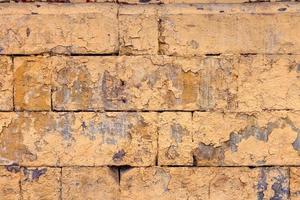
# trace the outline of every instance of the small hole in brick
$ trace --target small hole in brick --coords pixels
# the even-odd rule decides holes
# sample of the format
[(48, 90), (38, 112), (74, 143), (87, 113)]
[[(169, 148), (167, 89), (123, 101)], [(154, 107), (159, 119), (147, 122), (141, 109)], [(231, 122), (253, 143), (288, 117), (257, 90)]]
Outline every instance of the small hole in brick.
[(278, 11), (286, 11), (288, 9), (286, 8), (279, 8)]

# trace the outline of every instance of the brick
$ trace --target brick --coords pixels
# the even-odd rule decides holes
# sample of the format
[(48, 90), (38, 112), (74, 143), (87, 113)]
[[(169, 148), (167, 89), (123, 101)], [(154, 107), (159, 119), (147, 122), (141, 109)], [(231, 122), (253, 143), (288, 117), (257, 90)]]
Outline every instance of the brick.
[(157, 113), (94, 113), (90, 112), (86, 113), (55, 113), (33, 112), (23, 112), (21, 113), (1, 113), (0, 118), (0, 127), (2, 127), (0, 137), (0, 164), (8, 164), (19, 163), (23, 166), (71, 166), (75, 165), (86, 166), (121, 165), (144, 166), (155, 165), (157, 146)]
[[(100, 54), (116, 53), (118, 50), (118, 33), (117, 10), (117, 5), (111, 4), (46, 4), (40, 3), (39, 5), (29, 4), (20, 4), (0, 5), (2, 11), (0, 17), (0, 50), (0, 54), (36, 54), (48, 52), (55, 53), (96, 54)], [(52, 20), (44, 20), (50, 18)]]
[(291, 167), (290, 170), (290, 188), (291, 200), (299, 200), (300, 198), (300, 168), (298, 167)]
[(10, 200), (19, 200), (20, 198), (20, 186), (19, 188), (20, 174), (17, 172), (19, 171), (15, 171), (11, 168), (2, 166), (0, 168), (0, 197), (3, 198)]
[(295, 110), (300, 110), (300, 104), (299, 98), (300, 90), (300, 56), (286, 55), (261, 55), (257, 56), (241, 56), (238, 69), (239, 73), (239, 78), (237, 100), (239, 111), (252, 111), (288, 109)]
[(118, 180), (119, 180), (117, 172), (116, 172), (109, 168), (105, 167), (102, 168), (98, 167), (89, 168), (91, 167), (73, 167), (71, 168), (63, 168), (62, 185), (62, 198), (67, 200), (68, 199), (86, 199), (103, 200), (101, 199), (110, 200), (115, 200), (119, 199), (119, 185)]
[[(284, 2), (286, 1), (276, 0), (163, 0), (160, 2), (167, 4), (177, 4), (181, 3), (184, 4), (196, 4), (196, 3), (200, 4), (205, 3), (210, 4), (230, 4), (247, 3), (255, 2), (257, 3), (270, 2), (274, 2), (278, 3), (280, 2)], [(287, 0), (287, 2), (293, 2), (296, 0)], [(220, 6), (218, 5), (213, 5), (216, 6)], [(223, 6), (226, 7), (227, 5)], [(222, 5), (220, 5), (221, 8)], [(206, 6), (205, 4), (204, 6)]]
[(122, 6), (119, 12), (120, 44), (120, 54), (125, 55), (131, 55), (154, 54), (158, 54), (158, 17), (156, 12), (155, 7), (143, 6)]
[(134, 199), (139, 199), (139, 197), (143, 197), (145, 199), (160, 199), (164, 200), (171, 199), (197, 199), (226, 200), (255, 199), (288, 199), (288, 187), (289, 183), (288, 178), (288, 172), (286, 169), (272, 168), (265, 168), (261, 169), (257, 168), (253, 169), (247, 168), (204, 168), (188, 168), (184, 167), (168, 168), (163, 168), (156, 167), (152, 168), (136, 168), (126, 171), (121, 174), (121, 199), (127, 200)]
[[(163, 54), (172, 55), (188, 56), (205, 54), (232, 53), (291, 53), (295, 54), (299, 52), (300, 41), (297, 35), (300, 26), (299, 13), (287, 9), (286, 4), (283, 8), (279, 8), (271, 3), (270, 7), (263, 4), (261, 6), (257, 5), (245, 6), (241, 5), (240, 8), (236, 8), (237, 4), (232, 6), (233, 10), (230, 12), (231, 5), (223, 9), (217, 8), (210, 12), (204, 7), (196, 5), (191, 7), (183, 6), (180, 10), (179, 6), (172, 11), (173, 6), (162, 14), (160, 26), (160, 50)], [(295, 7), (291, 4), (292, 9), (300, 6), (295, 4)], [(275, 12), (273, 7), (279, 10)], [(219, 10), (221, 13), (214, 13)], [(282, 9), (287, 12), (281, 12)]]
[(131, 4), (158, 4), (162, 3), (162, 0), (119, 0), (118, 2), (122, 3)]
[(194, 121), (194, 130), (193, 139), (195, 147), (193, 151), (196, 164), (202, 166), (208, 166), (215, 165), (220, 166), (227, 165), (234, 166), (277, 165), (298, 165), (300, 161), (299, 156), (299, 152), (300, 116), (298, 112), (281, 112), (243, 113), (199, 113), (194, 113), (193, 123)]
[(14, 63), (14, 84), (15, 110), (51, 110), (51, 69), (47, 63), (47, 60), (42, 57), (36, 57), (34, 58), (25, 58), (27, 59), (19, 58), (15, 58)]
[(190, 149), (193, 148), (192, 139), (192, 126), (190, 126), (192, 119), (192, 113), (173, 113), (167, 112), (159, 115), (159, 133), (158, 131), (159, 138), (158, 142), (159, 144), (158, 165), (193, 165), (193, 160), (192, 155)]
[(12, 62), (10, 58), (8, 57), (0, 57), (0, 75), (1, 73), (0, 80), (0, 110), (3, 111), (9, 111), (13, 109), (13, 75)]
[[(116, 65), (116, 61), (114, 57), (74, 57), (70, 58), (66, 57), (53, 57), (50, 62), (50, 65), (53, 70), (52, 81), (53, 89), (53, 93), (52, 97), (53, 101), (53, 108), (56, 110), (104, 110), (104, 106), (103, 103), (105, 94), (111, 91), (115, 91), (116, 96), (120, 90), (121, 92), (121, 81), (118, 79), (114, 79), (109, 73), (109, 69), (113, 70)], [(111, 86), (111, 90), (108, 92), (103, 84), (106, 77), (110, 78), (111, 84), (116, 84)]]
[[(168, 113), (159, 114), (159, 138), (158, 142), (159, 150), (158, 156), (159, 165), (191, 165), (193, 159), (196, 166), (253, 166), (276, 165), (298, 165), (300, 161), (299, 156), (299, 152), (300, 116), (299, 112), (293, 112), (279, 111), (277, 112), (245, 113), (230, 113), (208, 112), (197, 112), (193, 113), (193, 121), (189, 120), (189, 114), (181, 112), (174, 114), (166, 114)], [(182, 138), (181, 142), (176, 141), (174, 135), (179, 133), (179, 127), (181, 127)]]
[(224, 57), (174, 58), (162, 56), (139, 56), (131, 57), (123, 56), (118, 58), (114, 57), (78, 57), (66, 58), (58, 57), (53, 59), (51, 68), (55, 68), (55, 72), (53, 72), (53, 105), (55, 110), (165, 110), (224, 110), (236, 107), (235, 100), (237, 89), (235, 64), (237, 60), (233, 57)]
[(21, 182), (22, 194), (22, 199), (25, 200), (41, 200), (39, 199), (48, 200), (56, 200), (60, 199), (61, 181), (61, 169), (59, 168), (45, 168), (42, 167), (38, 168), (24, 168), (23, 170)]
[(180, 3), (190, 4), (197, 3), (222, 3), (226, 4), (231, 3), (241, 3), (250, 2), (247, 0), (162, 0), (163, 3), (168, 3), (170, 4), (173, 3), (171, 4), (175, 3), (173, 4)]

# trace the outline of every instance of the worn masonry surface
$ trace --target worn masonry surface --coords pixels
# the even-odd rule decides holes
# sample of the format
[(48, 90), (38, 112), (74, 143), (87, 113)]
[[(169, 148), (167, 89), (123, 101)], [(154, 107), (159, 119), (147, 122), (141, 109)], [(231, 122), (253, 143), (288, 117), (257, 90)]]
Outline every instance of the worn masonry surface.
[(300, 1), (254, 0), (0, 0), (0, 200), (300, 200)]

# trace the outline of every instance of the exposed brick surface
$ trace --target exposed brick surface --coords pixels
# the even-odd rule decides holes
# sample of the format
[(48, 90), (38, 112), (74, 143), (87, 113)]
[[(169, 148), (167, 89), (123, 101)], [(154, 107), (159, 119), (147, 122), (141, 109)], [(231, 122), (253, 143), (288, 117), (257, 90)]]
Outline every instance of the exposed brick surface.
[(300, 2), (264, 2), (244, 0), (22, 0), (0, 0), (0, 200), (186, 200), (300, 200), (300, 40)]
[(121, 199), (137, 199), (141, 197), (145, 199), (213, 199), (235, 200), (246, 199), (288, 199), (289, 183), (289, 176), (286, 169), (272, 168), (251, 169), (249, 168), (194, 168), (146, 168), (132, 169), (123, 173), (121, 180)]
[(14, 92), (15, 106), (16, 110), (50, 110), (51, 106), (51, 70), (50, 66), (46, 62), (48, 61), (41, 58), (38, 57), (34, 58), (28, 58), (24, 63), (22, 59), (15, 58), (14, 62), (15, 66), (14, 71)]
[(239, 111), (256, 111), (276, 109), (276, 110), (283, 109), (299, 110), (300, 106), (300, 80), (300, 55), (293, 56), (291, 55), (260, 55), (258, 56), (242, 56), (240, 59), (239, 70), (239, 81), (238, 85), (239, 91), (237, 95)]
[[(145, 166), (154, 165), (155, 161), (157, 145), (157, 117), (156, 113), (109, 113), (105, 114), (89, 113), (39, 113), (2, 113), (0, 118), (1, 122), (1, 152), (1, 164), (6, 164), (19, 163), (26, 166), (71, 166), (76, 165), (81, 166), (122, 165)], [(15, 143), (10, 143), (11, 139)]]
[(35, 54), (47, 52), (60, 53), (115, 53), (118, 48), (118, 35), (117, 6), (112, 4), (89, 4), (65, 6), (64, 4), (54, 5), (39, 4), (40, 6), (29, 4), (18, 4), (14, 6), (5, 5), (1, 7), (7, 7), (7, 10), (0, 14), (0, 50), (0, 54)]
[(232, 53), (295, 53), (299, 53), (300, 39), (296, 36), (300, 26), (299, 13), (297, 12), (294, 13), (290, 12), (285, 13), (286, 7), (278, 8), (279, 11), (284, 10), (280, 14), (271, 12), (269, 13), (253, 13), (250, 9), (245, 12), (238, 10), (228, 13), (227, 10), (220, 10), (221, 13), (203, 13), (194, 11), (194, 9), (204, 9), (200, 7), (194, 8), (193, 7), (180, 10), (176, 10), (171, 13), (167, 13), (161, 16), (160, 31), (160, 49), (163, 54), (172, 55), (189, 56), (205, 54)]
[(0, 75), (1, 73), (0, 80), (0, 111), (8, 111), (13, 109), (13, 86), (12, 88), (13, 82), (13, 74), (12, 63), (11, 58), (7, 57), (0, 57)]
[[(118, 57), (114, 56), (96, 57), (44, 57), (41, 62), (39, 58), (20, 58), (18, 61), (20, 66), (36, 66), (41, 70), (45, 69), (52, 78), (51, 82), (53, 91), (52, 100), (54, 110), (153, 110), (157, 111), (162, 110), (222, 110), (235, 109), (236, 105), (235, 100), (237, 92), (237, 74), (235, 68), (237, 64), (237, 59), (231, 56), (186, 58), (161, 56), (122, 56)], [(50, 103), (50, 89), (45, 83), (48, 77), (44, 77), (41, 81), (41, 86), (36, 89), (36, 92), (32, 92), (35, 88), (22, 84), (18, 84), (23, 88), (15, 91), (17, 97), (17, 101), (33, 104), (35, 101), (28, 101), (28, 94), (35, 93), (34, 100), (39, 100)], [(24, 76), (17, 76), (24, 81)], [(42, 92), (47, 96), (41, 95), (37, 95)], [(34, 104), (32, 106), (31, 110), (35, 110)]]
[(62, 175), (62, 199), (88, 199), (103, 200), (101, 199), (110, 200), (119, 200), (119, 180), (117, 172), (111, 169), (107, 168), (103, 168), (93, 167), (94, 168), (86, 167), (75, 167), (71, 168), (63, 168)]
[(61, 169), (59, 168), (23, 168), (22, 171), (21, 187), (22, 189), (22, 198), (25, 200), (30, 200), (51, 199), (56, 200), (60, 199), (61, 181)]
[(20, 175), (18, 172), (13, 169), (2, 166), (0, 168), (0, 196), (7, 199), (16, 200), (20, 199), (20, 194), (21, 194), (19, 185)]
[(159, 20), (156, 7), (149, 7), (143, 6), (139, 7), (125, 6), (120, 7), (119, 16), (120, 41), (120, 54), (127, 55), (155, 54), (157, 54), (159, 50), (158, 41), (158, 22)]

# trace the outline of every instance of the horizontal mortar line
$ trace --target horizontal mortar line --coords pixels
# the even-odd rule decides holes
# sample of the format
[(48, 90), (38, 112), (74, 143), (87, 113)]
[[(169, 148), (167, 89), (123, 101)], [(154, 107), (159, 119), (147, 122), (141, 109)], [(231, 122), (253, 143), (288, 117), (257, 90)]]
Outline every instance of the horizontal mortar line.
[(217, 166), (211, 165), (203, 165), (199, 166), (193, 165), (166, 165), (152, 166), (155, 167), (165, 167), (178, 168), (182, 167), (195, 168), (243, 168), (241, 167), (248, 168), (258, 168), (275, 167), (300, 167), (300, 163), (299, 165), (221, 165), (215, 165)]
[(182, 112), (191, 112), (189, 113), (198, 112), (214, 113), (235, 114), (251, 113), (270, 112), (285, 112), (283, 111), (290, 112), (299, 112), (300, 110), (288, 109), (265, 109), (263, 110), (243, 111), (230, 111), (210, 110), (13, 110), (9, 111), (5, 110), (1, 111), (0, 109), (0, 113), (6, 113), (81, 113), (79, 112), (86, 113), (136, 113), (147, 113), (152, 112), (156, 113), (173, 112), (177, 113)]
[(157, 54), (150, 54), (130, 55), (122, 55), (118, 53), (103, 53), (105, 54), (99, 53), (91, 54), (87, 53), (81, 54), (67, 54), (47, 53), (43, 53), (39, 54), (0, 54), (0, 56), (22, 57), (46, 56), (53, 57), (57, 56), (61, 56), (72, 57), (70, 56), (77, 57), (131, 57), (160, 56), (174, 57), (183, 58), (200, 57), (204, 56), (208, 57), (229, 56), (242, 56), (261, 55), (272, 56), (272, 55), (276, 56), (285, 55), (295, 56), (300, 55), (300, 53), (210, 53), (195, 55), (177, 55)]
[(0, 166), (5, 167), (11, 167), (30, 168), (64, 168), (79, 167), (86, 168), (99, 168), (104, 167), (124, 169), (139, 168), (259, 168), (278, 167), (284, 168), (289, 167), (300, 167), (300, 165), (229, 165), (219, 166), (205, 165), (201, 166), (185, 165), (161, 165), (155, 166), (157, 165), (149, 166), (140, 166), (120, 165), (20, 165), (15, 164), (11, 165), (0, 165)]
[(82, 56), (97, 57), (95, 56), (99, 57), (114, 56), (119, 56), (119, 53), (85, 53), (81, 54), (75, 53), (58, 53), (44, 52), (46, 53), (30, 54), (0, 54), (0, 56), (4, 56), (21, 57), (26, 57), (43, 56), (50, 56), (48, 57), (57, 56), (74, 56), (72, 57)]
[[(136, 3), (122, 2), (116, 1), (112, 1), (114, 2), (92, 2), (94, 4), (111, 4), (130, 5), (134, 6), (139, 5), (169, 5), (168, 3), (160, 2), (156, 2), (141, 4), (137, 2)], [(256, 1), (246, 0), (237, 4), (254, 4), (273, 3), (285, 3), (294, 2), (298, 2), (297, 0), (295, 1), (290, 1), (280, 0), (275, 2), (269, 1), (271, 0), (261, 1)], [(174, 4), (194, 4), (198, 5), (205, 4), (221, 4), (219, 3), (204, 3), (198, 2), (200, 3), (171, 3)], [(63, 4), (75, 4), (72, 2), (53, 1), (54, 2), (48, 2), (46, 3)], [(33, 4), (40, 3), (44, 3), (46, 2), (30, 1), (28, 2), (23, 2), (21, 3)], [(7, 0), (9, 1), (4, 1), (0, 2), (0, 4), (9, 3), (14, 3), (17, 1), (13, 1)], [(81, 3), (88, 3), (90, 4), (91, 2), (78, 2)], [(78, 3), (74, 3), (76, 4), (78, 4)], [(227, 3), (222, 3), (225, 4)]]

